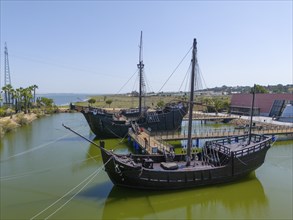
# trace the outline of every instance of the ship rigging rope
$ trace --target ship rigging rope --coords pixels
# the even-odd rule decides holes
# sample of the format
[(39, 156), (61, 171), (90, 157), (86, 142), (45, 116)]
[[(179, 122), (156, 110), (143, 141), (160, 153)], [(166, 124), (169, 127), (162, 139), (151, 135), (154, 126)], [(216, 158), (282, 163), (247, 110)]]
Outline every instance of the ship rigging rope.
[(45, 218), (43, 219), (48, 219), (58, 212), (60, 210), (67, 204), (79, 193), (94, 179), (112, 158), (114, 156), (111, 156), (106, 163), (105, 163), (91, 174), (84, 180), (77, 185), (66, 193), (61, 197), (53, 203), (41, 211), (31, 218), (30, 219), (30, 220), (34, 219), (41, 214), (53, 206), (76, 189), (80, 186), (85, 182), (86, 182), (79, 190), (68, 199), (65, 203), (55, 210), (55, 211)]
[(147, 78), (147, 74), (144, 74), (145, 81), (145, 85), (147, 88), (145, 92), (146, 94), (148, 90), (149, 91), (151, 92), (154, 91), (150, 84), (149, 83), (148, 79)]
[(188, 51), (176, 67), (170, 75), (163, 85), (159, 90), (158, 93), (161, 92), (161, 91), (166, 84), (169, 80), (179, 67), (181, 64), (185, 59), (193, 47), (190, 47), (190, 49)]
[(124, 84), (118, 91), (118, 92), (115, 93), (118, 94), (122, 91), (121, 90), (128, 84), (128, 82), (133, 78), (134, 74), (135, 76), (138, 71), (138, 69), (136, 69), (136, 70), (127, 81), (125, 84), (124, 82)]
[(183, 84), (186, 80), (185, 90), (186, 92), (187, 86), (188, 81), (189, 81), (187, 77), (189, 74), (191, 66), (191, 62), (187, 71), (181, 84), (179, 88), (178, 92), (180, 92)]
[(121, 139), (118, 143), (112, 150), (115, 150), (119, 145), (120, 144), (121, 144), (128, 135), (128, 134), (127, 132), (123, 138), (122, 138), (115, 133), (111, 130), (108, 128), (107, 128), (109, 131), (110, 132), (119, 138), (121, 138)]
[(203, 81), (203, 84), (205, 84), (201, 86), (204, 88), (205, 87), (206, 90), (208, 88), (202, 73), (201, 69), (200, 69), (198, 65), (199, 75), (200, 79), (204, 80)]

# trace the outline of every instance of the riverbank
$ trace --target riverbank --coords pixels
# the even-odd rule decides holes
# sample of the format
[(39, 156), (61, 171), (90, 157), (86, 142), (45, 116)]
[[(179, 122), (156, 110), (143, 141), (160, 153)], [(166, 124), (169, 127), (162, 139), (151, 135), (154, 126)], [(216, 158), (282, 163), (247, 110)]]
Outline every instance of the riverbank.
[(23, 113), (23, 112), (15, 114), (10, 115), (12, 116), (1, 117), (0, 120), (0, 138), (2, 138), (5, 134), (6, 133), (11, 131), (15, 129), (24, 125), (26, 125), (41, 117), (46, 116), (57, 113), (67, 113), (72, 112), (69, 108), (65, 107), (59, 107), (61, 108), (57, 108), (53, 113), (49, 113), (49, 114), (45, 111), (38, 111), (26, 114)]
[(4, 135), (4, 134), (13, 130), (18, 127), (31, 123), (33, 121), (38, 118), (38, 115), (35, 113), (23, 114), (25, 113), (19, 113), (17, 114), (13, 114), (13, 115), (0, 118), (0, 135), (1, 139)]

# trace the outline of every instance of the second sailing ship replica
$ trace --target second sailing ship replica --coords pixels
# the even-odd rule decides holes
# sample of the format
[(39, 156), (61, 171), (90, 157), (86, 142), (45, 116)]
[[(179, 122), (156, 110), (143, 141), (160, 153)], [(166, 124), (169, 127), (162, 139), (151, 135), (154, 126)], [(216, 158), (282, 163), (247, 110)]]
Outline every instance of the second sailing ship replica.
[[(105, 169), (109, 177), (114, 184), (118, 186), (133, 188), (156, 190), (179, 189), (223, 183), (237, 180), (246, 176), (264, 163), (265, 157), (268, 150), (271, 146), (272, 138), (267, 136), (251, 134), (251, 128), (249, 134), (241, 136), (237, 136), (206, 142), (200, 153), (195, 154), (191, 153), (192, 143), (191, 134), (192, 126), (193, 97), (195, 73), (198, 69), (196, 40), (195, 38), (193, 43), (192, 62), (191, 85), (189, 104), (189, 114), (188, 137), (187, 153), (178, 155), (172, 154), (171, 156), (167, 154), (163, 155), (133, 155), (129, 154), (125, 155), (117, 154), (110, 150), (107, 150), (103, 141), (98, 145), (65, 126), (68, 129), (100, 148)], [(254, 101), (254, 91), (253, 93), (252, 109)], [(252, 119), (253, 111), (251, 110), (251, 125)]]
[(182, 102), (180, 101), (166, 104), (164, 108), (153, 110), (147, 108), (142, 106), (142, 99), (145, 94), (144, 93), (143, 84), (144, 86), (143, 74), (144, 66), (142, 58), (142, 31), (141, 33), (140, 41), (139, 62), (137, 65), (139, 72), (139, 107), (131, 109), (123, 109), (115, 113), (99, 108), (76, 106), (71, 105), (71, 108), (75, 109), (79, 111), (83, 114), (89, 125), (92, 131), (96, 136), (98, 138), (114, 138), (118, 137), (122, 138), (126, 136), (130, 127), (134, 124), (147, 129), (151, 131), (173, 131), (179, 129), (181, 125), (183, 118), (187, 113), (188, 106), (187, 106), (186, 102)]

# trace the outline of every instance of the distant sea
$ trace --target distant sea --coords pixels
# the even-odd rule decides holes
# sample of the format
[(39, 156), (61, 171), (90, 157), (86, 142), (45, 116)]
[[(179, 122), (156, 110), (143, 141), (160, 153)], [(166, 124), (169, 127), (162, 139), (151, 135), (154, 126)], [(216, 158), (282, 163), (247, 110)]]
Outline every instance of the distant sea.
[(36, 97), (43, 97), (53, 99), (55, 105), (60, 106), (68, 105), (71, 103), (79, 102), (88, 100), (91, 97), (97, 95), (95, 94), (84, 94), (66, 93), (49, 93), (45, 94), (37, 94)]

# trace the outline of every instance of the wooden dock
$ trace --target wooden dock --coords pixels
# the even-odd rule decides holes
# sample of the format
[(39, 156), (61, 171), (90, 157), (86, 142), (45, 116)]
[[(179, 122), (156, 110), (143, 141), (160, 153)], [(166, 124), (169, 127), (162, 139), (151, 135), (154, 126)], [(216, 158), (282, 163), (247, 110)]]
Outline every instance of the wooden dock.
[(130, 129), (128, 134), (130, 138), (134, 141), (134, 143), (138, 144), (141, 149), (145, 150), (147, 154), (162, 154), (163, 152), (170, 153), (173, 149), (173, 147), (169, 144), (163, 141), (158, 141), (154, 136), (150, 136), (150, 135), (148, 132), (144, 131), (140, 131), (139, 133), (135, 133)]
[[(192, 120), (209, 121), (223, 121), (227, 122), (232, 120), (235, 119), (240, 118), (235, 116), (221, 115), (211, 115), (207, 114), (193, 113)], [(186, 116), (182, 119), (184, 120), (188, 120), (188, 116)]]
[[(204, 129), (202, 130), (194, 130), (192, 136), (193, 139), (204, 139), (217, 138), (221, 138), (235, 136), (248, 134), (248, 130), (242, 129)], [(253, 128), (252, 133), (262, 135), (293, 135), (293, 127), (283, 127), (283, 128), (261, 129), (260, 130), (254, 129)], [(156, 139), (161, 139), (165, 141), (176, 140), (183, 140), (187, 139), (187, 131), (186, 133), (178, 132), (157, 132), (152, 134), (152, 136)]]

